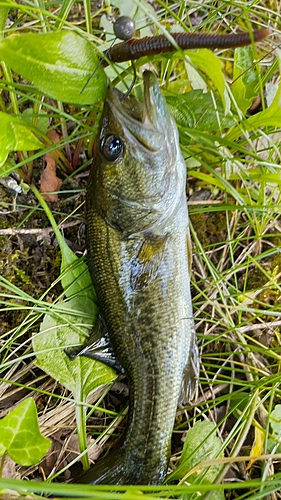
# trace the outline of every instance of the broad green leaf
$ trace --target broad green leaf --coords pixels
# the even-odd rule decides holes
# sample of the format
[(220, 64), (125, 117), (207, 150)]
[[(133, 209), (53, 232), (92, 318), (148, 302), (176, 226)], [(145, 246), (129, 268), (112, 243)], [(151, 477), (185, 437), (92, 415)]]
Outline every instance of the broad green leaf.
[(57, 227), (56, 235), (60, 248), (62, 257), (61, 264), (61, 283), (64, 291), (67, 298), (70, 298), (75, 295), (78, 294), (85, 296), (93, 301), (94, 305), (93, 307), (96, 315), (98, 310), (95, 302), (96, 296), (92, 281), (89, 272), (88, 267), (82, 259), (77, 257), (75, 253), (71, 250), (65, 241)]
[(49, 449), (51, 444), (50, 440), (41, 435), (39, 427), (35, 402), (32, 398), (28, 398), (20, 404), (0, 421), (0, 457), (6, 452), (18, 464), (25, 466), (29, 466), (37, 463), (42, 459)]
[(270, 106), (266, 109), (250, 117), (242, 122), (242, 126), (238, 126), (231, 130), (225, 137), (225, 140), (232, 141), (238, 138), (241, 134), (243, 130), (247, 131), (251, 131), (259, 128), (268, 126), (273, 127), (280, 127), (281, 121), (281, 83)]
[[(31, 188), (42, 206), (51, 224), (59, 245), (62, 257), (61, 266), (61, 280), (64, 291), (67, 298), (70, 298), (74, 295), (80, 294), (93, 301), (94, 302), (96, 298), (95, 292), (87, 266), (82, 259), (78, 258), (74, 252), (69, 247), (65, 241), (59, 229), (51, 211), (47, 203), (34, 185), (32, 185)], [(95, 306), (95, 315), (97, 312), (97, 306)]]
[(273, 101), (279, 86), (277, 81), (272, 82), (270, 81), (265, 85), (266, 101), (268, 106), (270, 106), (271, 105)]
[(35, 125), (38, 129), (39, 130), (45, 134), (47, 133), (49, 125), (50, 118), (48, 114), (45, 111), (41, 110), (39, 114), (39, 115), (34, 116), (34, 112), (32, 108), (27, 108), (23, 111), (22, 116), (25, 121), (31, 125)]
[(9, 175), (10, 175), (11, 172), (15, 171), (17, 167), (16, 166), (14, 163), (10, 162), (6, 162), (1, 166), (0, 164), (0, 177), (5, 177)]
[(277, 403), (272, 411), (269, 416), (269, 421), (271, 429), (270, 428), (272, 437), (269, 438), (267, 442), (267, 451), (271, 453), (274, 450), (275, 453), (280, 453), (281, 451), (281, 405)]
[(183, 127), (190, 128), (195, 127), (196, 123), (196, 119), (192, 109), (191, 110), (188, 104), (186, 104), (182, 98), (183, 96), (178, 97), (176, 96), (167, 96), (166, 98), (167, 104), (168, 102), (169, 109), (177, 124)]
[(35, 150), (43, 148), (43, 145), (31, 131), (29, 126), (25, 122), (22, 118), (9, 115), (0, 111), (0, 142), (1, 146), (0, 151), (0, 166), (2, 166), (5, 162), (9, 153), (13, 151), (24, 151)]
[[(216, 427), (213, 423), (206, 421), (199, 421), (187, 433), (182, 453), (179, 464), (176, 470), (169, 476), (168, 480), (181, 480), (191, 471), (196, 467), (195, 471), (188, 475), (187, 481), (192, 484), (199, 483), (212, 483), (220, 472), (221, 467), (217, 465), (204, 466), (204, 461), (215, 458), (222, 457), (223, 455), (221, 451), (221, 441), (216, 435)], [(223, 491), (217, 491), (212, 494), (210, 498), (213, 500), (223, 500), (224, 496)], [(184, 499), (189, 499), (191, 495), (184, 495)], [(196, 468), (199, 464), (200, 466)]]
[(269, 126), (273, 126), (280, 127), (281, 123), (281, 83), (271, 104), (268, 108), (263, 111), (252, 116), (247, 120), (246, 125), (247, 130), (252, 130), (259, 127)]
[(37, 355), (37, 363), (43, 370), (58, 381), (72, 392), (75, 400), (75, 408), (80, 451), (84, 454), (81, 458), (84, 470), (89, 469), (89, 462), (88, 455), (83, 453), (87, 449), (86, 432), (86, 406), (80, 403), (86, 403), (88, 394), (96, 387), (111, 382), (115, 377), (114, 371), (104, 364), (85, 357), (78, 357), (74, 360), (70, 360), (63, 349), (75, 345), (80, 345), (85, 342), (87, 333), (92, 331), (98, 312), (95, 300), (95, 293), (86, 264), (73, 253), (64, 240), (49, 207), (33, 184), (31, 188), (44, 209), (53, 228), (59, 244), (62, 256), (61, 270), (62, 274), (61, 281), (66, 297), (72, 297), (66, 302), (62, 302), (51, 307), (49, 313), (45, 315), (40, 330), (39, 334), (33, 336), (33, 348)]
[(10, 7), (8, 7), (4, 5), (0, 6), (0, 40), (3, 39), (3, 32), (5, 28), (8, 15)]
[(193, 90), (200, 90), (204, 92), (208, 92), (208, 86), (206, 81), (201, 74), (198, 68), (191, 63), (191, 62), (187, 61), (187, 56), (185, 59), (185, 66), (187, 75), (190, 82), (190, 84)]
[[(88, 268), (84, 261), (76, 256), (68, 246), (62, 236), (59, 243), (62, 256), (61, 271), (62, 276), (61, 281), (66, 297), (70, 298), (78, 293), (90, 298), (94, 301), (97, 299)], [(97, 312), (97, 306), (95, 306), (96, 310)]]
[(178, 96), (165, 96), (170, 110), (178, 125), (188, 128), (196, 127), (197, 130), (210, 131), (216, 131), (220, 128), (228, 128), (234, 125), (234, 121), (229, 116), (225, 116), (224, 109), (220, 98), (216, 99), (216, 108), (214, 108), (214, 102), (210, 93), (209, 92), (205, 93), (201, 90), (193, 90)]
[[(120, 16), (124, 15), (129, 17), (134, 20), (140, 37), (151, 36), (151, 30), (150, 23), (144, 23), (144, 15), (148, 17), (149, 14), (153, 15), (155, 11), (152, 5), (149, 4), (146, 0), (142, 1), (144, 9), (139, 8), (135, 0), (111, 0), (110, 4), (116, 8)], [(107, 40), (112, 40), (113, 36), (115, 38), (113, 30), (113, 23), (107, 19), (106, 15), (103, 15), (101, 19), (100, 25), (106, 33)]]
[[(225, 79), (222, 70), (222, 63), (220, 59), (213, 52), (208, 49), (199, 49), (198, 51), (192, 52), (188, 52), (188, 57), (194, 65), (198, 67), (211, 79), (218, 91), (225, 107), (227, 102), (225, 88)], [(228, 111), (226, 108), (226, 112)]]
[(42, 92), (55, 99), (70, 103), (82, 104), (92, 104), (105, 97), (106, 89), (106, 77), (93, 45), (87, 40), (73, 31), (60, 31), (56, 32), (39, 34), (31, 33), (11, 36), (0, 42), (1, 59), (15, 71), (30, 81)]
[(281, 405), (279, 404), (277, 404), (274, 409), (271, 413), (269, 417), (269, 421), (272, 428), (272, 432), (281, 438)]
[(114, 371), (102, 363), (93, 360), (82, 356), (72, 360), (65, 354), (64, 349), (69, 346), (84, 344), (88, 333), (92, 330), (96, 317), (96, 305), (91, 299), (78, 295), (67, 302), (59, 303), (51, 307), (49, 314), (46, 314), (41, 325), (39, 334), (35, 334), (32, 339), (34, 351), (36, 355), (36, 362), (39, 367), (73, 393), (74, 398), (77, 402), (82, 401), (86, 401), (87, 396), (94, 388), (104, 384), (110, 383), (115, 377)]
[(233, 82), (231, 89), (237, 104), (243, 113), (246, 113), (255, 98), (258, 94), (257, 90), (258, 76), (254, 63), (253, 50), (251, 46), (246, 47), (236, 48), (234, 59)]

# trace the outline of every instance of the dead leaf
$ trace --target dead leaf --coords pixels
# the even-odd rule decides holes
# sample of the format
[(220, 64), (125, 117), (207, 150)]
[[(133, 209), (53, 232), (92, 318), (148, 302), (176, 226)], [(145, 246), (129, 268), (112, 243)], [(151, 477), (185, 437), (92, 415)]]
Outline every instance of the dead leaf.
[[(96, 462), (103, 450), (104, 449), (97, 444), (93, 444), (91, 448), (90, 448), (88, 452), (89, 458), (91, 462)], [(89, 436), (87, 438), (87, 445), (90, 446), (95, 440)]]
[[(67, 452), (68, 450), (67, 461), (70, 462), (78, 457), (77, 456), (80, 454), (77, 435), (72, 435), (69, 439), (67, 443)], [(96, 461), (99, 457), (101, 453), (104, 450), (97, 444), (93, 444), (96, 440), (90, 436), (87, 436), (87, 444), (89, 448), (90, 446), (88, 453), (91, 463)]]
[[(54, 202), (58, 202), (58, 195), (54, 192), (60, 190), (62, 182), (62, 180), (56, 176), (57, 158), (58, 156), (56, 150), (51, 153), (47, 153), (44, 157), (46, 164), (45, 168), (42, 172), (40, 182), (40, 191), (43, 197), (47, 201)], [(54, 144), (59, 142), (60, 138), (55, 130), (50, 130), (47, 134)]]
[(21, 477), (20, 476), (16, 469), (16, 465), (14, 461), (7, 455), (6, 455), (4, 460), (4, 464), (2, 472), (2, 477), (8, 479), (18, 479)]
[(8, 489), (4, 489), (6, 490), (1, 490), (1, 500), (34, 500), (34, 497), (32, 497), (28, 495), (27, 496), (25, 495), (23, 496), (19, 493), (15, 491)]
[[(60, 456), (63, 443), (58, 437), (56, 432), (51, 438), (52, 444), (52, 445), (50, 449), (44, 458), (41, 463), (41, 468), (44, 473), (44, 474), (48, 478), (51, 473), (55, 467)], [(64, 456), (64, 454), (62, 458), (63, 460)]]
[[(258, 427), (255, 427), (255, 437), (253, 445), (251, 451), (250, 456), (252, 457), (256, 457), (260, 456), (263, 452), (263, 448), (265, 437), (265, 433), (263, 429), (259, 429)], [(258, 459), (259, 458), (253, 458), (245, 469), (245, 471), (248, 471), (252, 466)]]

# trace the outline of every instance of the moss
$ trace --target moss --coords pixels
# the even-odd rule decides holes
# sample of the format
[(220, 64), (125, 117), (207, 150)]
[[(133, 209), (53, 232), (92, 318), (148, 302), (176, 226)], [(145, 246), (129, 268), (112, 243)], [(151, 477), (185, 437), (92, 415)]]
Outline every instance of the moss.
[[(249, 271), (245, 289), (245, 293), (261, 290), (256, 297), (257, 301), (255, 301), (255, 307), (261, 309), (276, 308), (280, 309), (281, 297), (281, 293), (276, 285), (281, 283), (280, 275), (281, 273), (281, 253), (277, 253), (271, 262), (264, 262), (260, 261), (259, 265), (263, 268), (255, 267)], [(244, 275), (242, 279), (246, 279)], [(262, 268), (265, 272), (263, 274)]]
[(224, 241), (227, 239), (227, 233), (226, 216), (224, 212), (213, 212), (209, 213), (190, 214), (190, 219), (192, 223), (193, 227), (196, 232), (197, 236), (201, 243), (203, 247), (207, 247), (212, 244)]
[[(7, 190), (5, 200), (8, 208), (1, 214), (1, 225), (3, 229), (20, 227), (23, 232), (15, 232), (15, 235), (0, 236), (0, 276), (35, 299), (39, 299), (45, 291), (51, 287), (50, 300), (62, 293), (60, 282), (53, 287), (52, 283), (60, 276), (61, 255), (53, 232), (45, 233), (42, 229), (50, 226), (47, 218), (42, 210), (38, 209), (34, 210), (37, 204), (31, 193), (17, 197), (17, 204), (13, 206), (14, 200), (14, 194)], [(4, 331), (8, 331), (22, 323), (27, 311), (23, 309), (8, 311), (8, 306), (6, 311), (2, 314), (1, 323), (5, 325)], [(74, 249), (78, 248), (81, 254), (84, 249), (83, 231), (80, 235), (79, 245), (77, 245), (77, 238), (78, 226), (74, 226), (67, 229), (68, 242)], [(63, 202), (65, 213), (72, 213), (74, 201), (70, 197), (68, 203), (66, 198)], [(18, 301), (22, 305), (26, 303), (15, 293), (13, 299), (6, 299), (8, 304), (10, 300), (14, 303)], [(7, 294), (5, 287), (0, 284), (0, 292)], [(56, 212), (59, 212), (60, 207), (56, 206)], [(60, 222), (62, 216), (56, 216)], [(38, 227), (38, 234), (33, 232)]]

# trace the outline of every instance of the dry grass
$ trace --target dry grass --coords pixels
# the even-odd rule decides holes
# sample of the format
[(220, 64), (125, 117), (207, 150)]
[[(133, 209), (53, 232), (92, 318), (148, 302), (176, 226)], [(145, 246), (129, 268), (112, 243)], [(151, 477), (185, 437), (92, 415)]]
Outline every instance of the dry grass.
[[(192, 289), (195, 319), (201, 355), (201, 370), (196, 397), (188, 407), (178, 411), (172, 446), (171, 468), (175, 468), (186, 432), (198, 419), (209, 420), (216, 424), (225, 458), (213, 459), (224, 465), (217, 482), (224, 478), (225, 485), (238, 484), (253, 480), (257, 486), (224, 493), (228, 499), (281, 498), (279, 485), (271, 479), (280, 472), (280, 449), (278, 442), (272, 443), (270, 416), (273, 410), (280, 402), (280, 340), (281, 264), (280, 181), (267, 181), (268, 174), (280, 175), (280, 136), (272, 126), (262, 131), (247, 132), (220, 148), (211, 132), (209, 144), (182, 141), (188, 166), (191, 158), (199, 158), (203, 161), (197, 170), (210, 176), (210, 183), (194, 177), (187, 179), (193, 243)], [(0, 390), (0, 418), (31, 394), (35, 399), (39, 414), (39, 423), (43, 434), (52, 438), (52, 451), (40, 465), (28, 468), (8, 469), (7, 475), (30, 479), (54, 477), (62, 468), (66, 471), (57, 479), (63, 482), (78, 475), (81, 470), (75, 462), (79, 454), (75, 429), (74, 404), (68, 391), (36, 367), (30, 339), (37, 330), (49, 305), (63, 295), (59, 279), (60, 255), (56, 240), (45, 215), (31, 193), (16, 195), (4, 180), (0, 185), (2, 200), (0, 204), (0, 241), (3, 266), (0, 281), (1, 320), (0, 329), (1, 369)], [(122, 381), (103, 397), (103, 388), (94, 391), (89, 398), (89, 428), (95, 438), (110, 425), (111, 438), (105, 437), (91, 450), (93, 459), (110, 446), (122, 430), (127, 398), (126, 387)], [(84, 174), (79, 176), (63, 174), (63, 190), (53, 212), (70, 247), (81, 257), (85, 249), (84, 228)], [(217, 29), (220, 25), (232, 27), (242, 22), (244, 3), (221, 2), (216, 6), (194, 2), (188, 7), (191, 22)], [(281, 29), (280, 4), (274, 1), (269, 4), (257, 1), (248, 13), (254, 24), (266, 25), (269, 21), (273, 31)], [(271, 49), (278, 46), (278, 38), (261, 46), (261, 73), (277, 86), (280, 80), (277, 69), (270, 74), (274, 64)], [(212, 183), (212, 174), (204, 168), (207, 164), (233, 191), (222, 190)], [(39, 19), (32, 21), (22, 8), (22, 16), (27, 16), (26, 20), (18, 18), (20, 29), (28, 29), (30, 25), (39, 30)], [(158, 18), (176, 24), (182, 3), (174, 21), (159, 0)], [(223, 52), (221, 56), (227, 73), (231, 73), (233, 54)], [(61, 105), (50, 103), (58, 110), (52, 122), (60, 129)], [(74, 18), (67, 21), (84, 30), (83, 20), (72, 11)], [(89, 144), (85, 138), (79, 165), (83, 168)], [(170, 62), (166, 60), (157, 66), (162, 77), (167, 72)], [(40, 162), (34, 168), (34, 182), (38, 183), (40, 168)], [(247, 467), (251, 455), (262, 456)], [(80, 111), (67, 109), (68, 117), (73, 112), (78, 120)], [(73, 123), (65, 121), (62, 127), (73, 127)], [(259, 436), (263, 444), (254, 448)], [(75, 154), (72, 136), (69, 147)], [(88, 444), (93, 445), (94, 441), (91, 437)], [(54, 17), (57, 12), (50, 6)]]

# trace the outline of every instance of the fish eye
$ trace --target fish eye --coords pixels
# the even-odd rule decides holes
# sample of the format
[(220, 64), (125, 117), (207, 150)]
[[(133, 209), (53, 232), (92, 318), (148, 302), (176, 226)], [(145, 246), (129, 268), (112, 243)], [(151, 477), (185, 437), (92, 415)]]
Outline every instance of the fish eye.
[(121, 160), (123, 153), (124, 148), (123, 141), (117, 136), (113, 134), (108, 134), (102, 138), (101, 141), (100, 148), (101, 152), (106, 159), (111, 162), (116, 162), (116, 160)]

